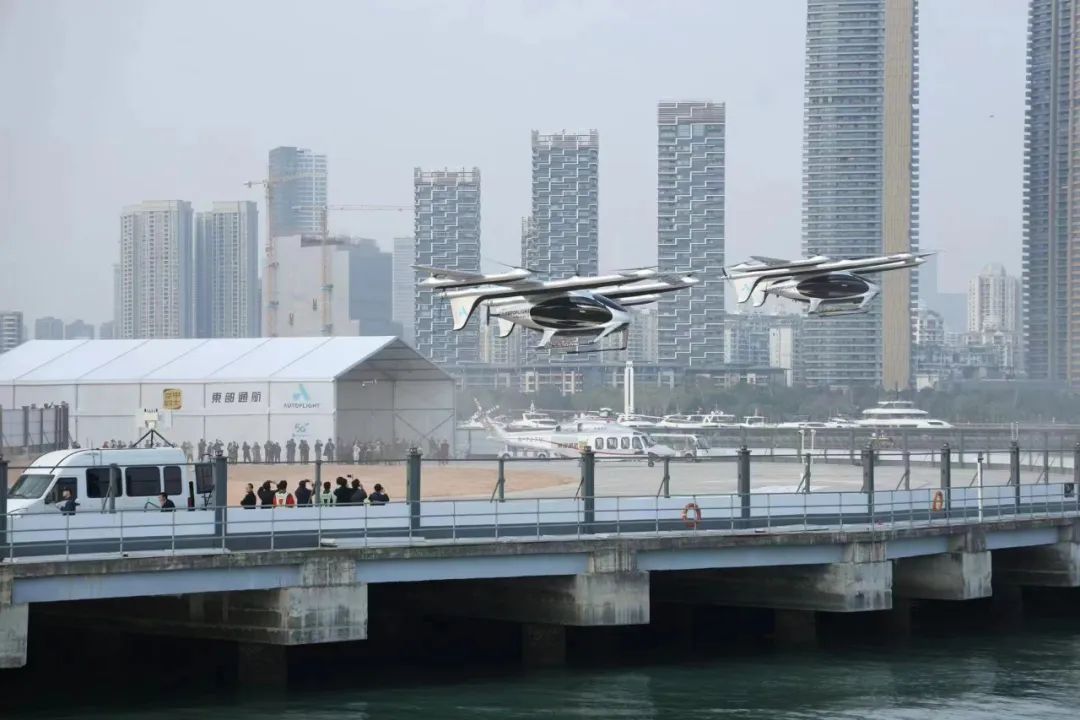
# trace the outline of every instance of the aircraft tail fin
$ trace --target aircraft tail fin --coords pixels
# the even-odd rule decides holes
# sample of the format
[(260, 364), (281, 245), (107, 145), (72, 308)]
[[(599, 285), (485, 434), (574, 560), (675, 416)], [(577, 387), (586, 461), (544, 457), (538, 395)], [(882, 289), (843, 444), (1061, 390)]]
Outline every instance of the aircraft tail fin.
[(450, 298), (450, 302), (453, 321), (453, 328), (455, 331), (460, 330), (465, 327), (475, 310), (484, 299), (484, 295), (479, 293), (454, 297)]
[(511, 320), (501, 318), (497, 318), (498, 326), (496, 337), (501, 338), (505, 338), (511, 335), (514, 329), (515, 325)]
[(738, 304), (744, 303), (752, 297), (761, 278), (751, 275), (747, 275), (736, 277), (728, 277), (736, 292)]

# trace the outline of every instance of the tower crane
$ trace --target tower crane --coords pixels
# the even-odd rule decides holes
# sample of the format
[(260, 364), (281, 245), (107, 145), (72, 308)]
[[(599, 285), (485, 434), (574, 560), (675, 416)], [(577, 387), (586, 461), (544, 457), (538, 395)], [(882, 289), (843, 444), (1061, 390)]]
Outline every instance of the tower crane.
[(328, 211), (378, 212), (383, 211), (401, 212), (412, 210), (412, 206), (404, 205), (351, 204), (324, 205), (321, 210), (321, 270), (322, 320), (321, 327), (323, 336), (333, 336), (333, 317), (332, 313), (333, 297), (333, 288), (328, 226)]
[(311, 174), (296, 175), (261, 179), (244, 182), (243, 185), (250, 189), (261, 185), (265, 190), (265, 209), (267, 221), (267, 233), (265, 253), (266, 259), (266, 296), (265, 300), (266, 312), (263, 321), (263, 334), (275, 338), (278, 334), (278, 285), (277, 278), (278, 266), (275, 230), (273, 223), (272, 203), (275, 186), (292, 181), (313, 178)]

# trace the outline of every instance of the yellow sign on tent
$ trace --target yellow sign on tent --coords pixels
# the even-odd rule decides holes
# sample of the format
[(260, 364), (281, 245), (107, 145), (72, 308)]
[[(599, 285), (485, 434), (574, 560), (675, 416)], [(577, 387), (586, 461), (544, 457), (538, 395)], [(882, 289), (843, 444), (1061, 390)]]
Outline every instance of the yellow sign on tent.
[(180, 410), (182, 407), (182, 391), (179, 389), (163, 389), (163, 407), (167, 410)]

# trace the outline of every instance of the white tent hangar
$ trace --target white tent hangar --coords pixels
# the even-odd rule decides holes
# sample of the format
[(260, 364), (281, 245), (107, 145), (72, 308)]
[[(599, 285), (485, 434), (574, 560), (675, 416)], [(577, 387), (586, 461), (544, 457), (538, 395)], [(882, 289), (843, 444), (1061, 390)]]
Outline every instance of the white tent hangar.
[(0, 408), (66, 403), (70, 406), (69, 433), (85, 448), (116, 439), (130, 442), (152, 425), (172, 442), (210, 440), (259, 442), (333, 438), (351, 445), (353, 440), (400, 439), (425, 445), (428, 438), (453, 440), (455, 391), (452, 378), (395, 337), (319, 337), (297, 338), (30, 341), (0, 356)]

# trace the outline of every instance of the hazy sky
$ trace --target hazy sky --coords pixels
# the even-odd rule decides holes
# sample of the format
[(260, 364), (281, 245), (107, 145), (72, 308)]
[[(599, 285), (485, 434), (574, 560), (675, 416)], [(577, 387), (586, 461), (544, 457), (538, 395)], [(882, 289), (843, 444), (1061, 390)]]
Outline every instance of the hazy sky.
[[(240, 184), (265, 175), (268, 149), (277, 145), (303, 145), (328, 154), (330, 203), (412, 204), (412, 167), (480, 167), (482, 175), (483, 254), (498, 261), (518, 261), (521, 218), (530, 208), (530, 130), (600, 130), (600, 248), (602, 269), (655, 262), (656, 219), (656, 103), (661, 100), (706, 99), (727, 103), (727, 254), (731, 263), (750, 253), (795, 256), (800, 248), (801, 162), (805, 0), (606, 1), (602, 0), (371, 0), (360, 2), (0, 0), (0, 257), (6, 266), (0, 284), (0, 308), (98, 322), (112, 318), (112, 279), (122, 206), (146, 199), (184, 199), (205, 210), (213, 200), (258, 199), (263, 195)], [(984, 263), (994, 261), (1020, 272), (1026, 0), (921, 0), (921, 244), (940, 251), (941, 291), (960, 291)], [(388, 247), (392, 236), (412, 232), (412, 213), (332, 214), (331, 229), (376, 237)]]

